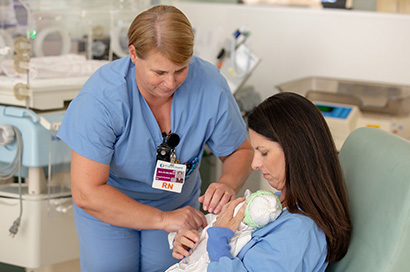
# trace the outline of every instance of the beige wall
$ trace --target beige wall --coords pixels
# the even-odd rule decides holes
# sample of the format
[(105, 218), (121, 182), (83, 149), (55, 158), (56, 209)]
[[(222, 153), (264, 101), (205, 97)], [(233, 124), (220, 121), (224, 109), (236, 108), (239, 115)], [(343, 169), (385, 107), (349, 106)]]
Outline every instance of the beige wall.
[[(248, 80), (245, 84), (251, 85), (265, 98), (277, 91), (275, 86), (284, 82), (310, 76), (323, 76), (410, 85), (410, 78), (408, 74), (410, 59), (410, 35), (406, 35), (410, 27), (410, 16), (406, 15), (377, 12), (368, 12), (328, 9), (316, 9), (234, 5), (225, 4), (187, 3), (179, 3), (178, 7), (185, 12), (195, 28), (204, 35), (205, 39), (198, 40), (204, 45), (201, 49), (208, 48), (210, 52), (199, 51), (211, 61), (216, 61), (211, 57), (216, 57), (218, 48), (235, 29), (245, 24), (249, 26), (251, 33), (252, 51), (262, 59), (260, 63)], [(246, 187), (267, 189), (266, 182), (260, 177), (259, 173), (254, 173), (248, 181)]]
[(377, 11), (381, 12), (400, 13), (406, 14), (410, 14), (410, 1), (408, 0), (378, 0), (377, 5)]

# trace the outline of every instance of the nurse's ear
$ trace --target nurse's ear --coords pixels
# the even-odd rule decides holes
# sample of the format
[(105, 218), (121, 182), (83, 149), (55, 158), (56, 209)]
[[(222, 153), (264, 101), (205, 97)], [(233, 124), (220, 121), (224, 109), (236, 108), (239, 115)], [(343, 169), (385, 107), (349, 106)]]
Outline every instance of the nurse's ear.
[(130, 57), (133, 63), (135, 64), (136, 59), (137, 57), (135, 47), (133, 44), (130, 44), (128, 50)]

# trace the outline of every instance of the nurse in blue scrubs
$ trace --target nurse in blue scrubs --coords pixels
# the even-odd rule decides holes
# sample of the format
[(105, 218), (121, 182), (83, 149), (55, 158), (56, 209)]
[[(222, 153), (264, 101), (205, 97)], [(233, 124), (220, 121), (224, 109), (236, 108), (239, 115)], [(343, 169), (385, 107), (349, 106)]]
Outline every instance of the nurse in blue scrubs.
[[(71, 186), (74, 203), (74, 214), (80, 245), (81, 272), (128, 271), (163, 271), (178, 260), (173, 258), (167, 239), (168, 232), (205, 227), (206, 221), (199, 209), (200, 202), (205, 210), (219, 214), (223, 205), (235, 198), (251, 171), (250, 165), (253, 151), (247, 139), (247, 131), (239, 110), (226, 82), (215, 66), (193, 55), (194, 37), (192, 26), (183, 13), (174, 7), (159, 5), (139, 14), (129, 28), (129, 56), (114, 61), (102, 67), (91, 76), (75, 99), (70, 104), (57, 136), (72, 149), (71, 176)], [(222, 174), (217, 182), (211, 184), (201, 197), (199, 168), (205, 144), (223, 163)], [(168, 182), (179, 169), (184, 169), (184, 183)], [(168, 147), (165, 158), (158, 156), (164, 144)], [(179, 140), (170, 144), (170, 138)]]

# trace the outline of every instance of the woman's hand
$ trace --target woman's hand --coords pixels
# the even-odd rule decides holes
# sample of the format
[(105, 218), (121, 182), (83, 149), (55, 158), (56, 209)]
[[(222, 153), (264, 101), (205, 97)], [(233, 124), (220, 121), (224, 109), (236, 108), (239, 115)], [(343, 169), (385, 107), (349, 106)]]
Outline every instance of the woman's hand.
[(190, 230), (183, 229), (179, 230), (175, 237), (173, 247), (173, 251), (172, 256), (177, 259), (181, 259), (190, 255), (189, 250), (195, 246), (195, 245), (199, 240), (199, 232), (196, 230)]
[(205, 228), (207, 225), (206, 218), (202, 212), (189, 206), (187, 206), (173, 211), (163, 212), (163, 215), (161, 219), (161, 229), (167, 232), (176, 232), (182, 229), (189, 229), (187, 230), (193, 229), (197, 230), (200, 227)]
[(237, 213), (236, 216), (233, 216), (235, 207), (240, 203), (247, 200), (243, 197), (237, 199), (230, 202), (224, 206), (221, 212), (217, 217), (216, 221), (213, 224), (213, 226), (223, 227), (231, 229), (234, 232), (236, 232), (240, 224), (244, 217), (245, 213), (246, 203), (244, 203)]
[(203, 210), (208, 211), (215, 214), (219, 213), (224, 205), (235, 198), (235, 191), (231, 188), (224, 184), (216, 182), (217, 183), (211, 183), (205, 193), (205, 194), (199, 197), (199, 202), (203, 204)]

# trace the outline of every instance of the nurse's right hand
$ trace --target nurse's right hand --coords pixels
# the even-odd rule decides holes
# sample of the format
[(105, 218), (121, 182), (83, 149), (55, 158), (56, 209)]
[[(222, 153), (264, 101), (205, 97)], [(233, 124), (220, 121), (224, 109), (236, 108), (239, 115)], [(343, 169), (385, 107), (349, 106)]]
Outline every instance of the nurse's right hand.
[(202, 212), (189, 206), (188, 206), (172, 211), (164, 212), (161, 221), (161, 229), (168, 232), (176, 232), (181, 229), (196, 230), (200, 227), (205, 228), (207, 224), (205, 216)]
[(182, 259), (189, 256), (189, 250), (195, 246), (195, 245), (199, 240), (199, 232), (196, 230), (190, 230), (183, 229), (179, 230), (175, 237), (173, 245), (173, 251), (172, 256), (177, 259)]

